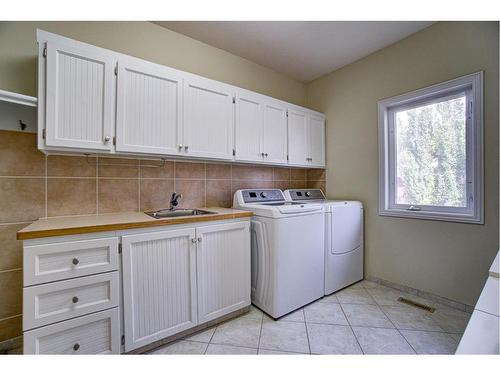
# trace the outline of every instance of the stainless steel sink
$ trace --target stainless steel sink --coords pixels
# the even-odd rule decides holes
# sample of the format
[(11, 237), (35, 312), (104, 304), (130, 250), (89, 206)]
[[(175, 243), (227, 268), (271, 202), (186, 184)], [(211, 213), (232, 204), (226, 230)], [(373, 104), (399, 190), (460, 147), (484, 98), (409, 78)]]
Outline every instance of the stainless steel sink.
[(176, 217), (191, 216), (195, 216), (211, 214), (216, 214), (213, 212), (197, 209), (177, 209), (173, 210), (167, 209), (163, 209), (161, 210), (144, 212), (148, 215), (152, 217), (157, 219), (164, 218)]

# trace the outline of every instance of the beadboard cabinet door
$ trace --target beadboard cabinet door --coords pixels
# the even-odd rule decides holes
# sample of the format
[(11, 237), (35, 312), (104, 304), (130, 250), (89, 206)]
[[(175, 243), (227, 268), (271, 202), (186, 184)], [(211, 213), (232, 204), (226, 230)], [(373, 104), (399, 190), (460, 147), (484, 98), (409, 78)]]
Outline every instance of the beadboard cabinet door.
[(287, 164), (287, 125), (286, 108), (282, 102), (271, 100), (265, 101), (264, 112), (264, 130), (263, 143), (264, 161), (269, 163), (278, 164)]
[(116, 150), (125, 152), (155, 154), (179, 154), (180, 133), (182, 124), (182, 107), (183, 103), (182, 90), (183, 79), (180, 72), (160, 65), (132, 58), (122, 57), (118, 63), (117, 93)]
[(303, 165), (308, 164), (308, 149), (309, 147), (308, 142), (309, 138), (308, 133), (308, 120), (307, 113), (303, 111), (292, 109), (288, 109), (288, 144), (289, 164), (294, 165)]
[(244, 92), (240, 92), (236, 95), (235, 122), (235, 159), (243, 161), (256, 161), (261, 162), (265, 158), (262, 150), (263, 134), (263, 101), (261, 96), (252, 93)]
[(115, 98), (115, 79), (114, 70), (116, 62), (116, 56), (112, 52), (96, 47), (79, 43), (48, 41), (45, 45), (46, 73), (45, 110), (45, 141), (47, 146), (61, 147), (76, 149), (90, 149), (104, 151), (110, 151), (113, 146), (112, 140), (114, 128)]
[(309, 155), (309, 165), (317, 167), (325, 167), (325, 116), (313, 113), (310, 113), (308, 117), (308, 133)]
[(198, 310), (198, 323), (203, 323), (250, 305), (250, 241), (249, 222), (230, 223), (196, 228), (197, 242)]
[(234, 119), (233, 88), (227, 85), (207, 79), (188, 76), (184, 82), (184, 113), (183, 142), (180, 146), (183, 155), (190, 156), (220, 159), (233, 159), (233, 129)]
[(123, 300), (125, 339), (125, 350), (129, 351), (183, 331), (197, 325), (196, 261), (196, 245), (195, 228), (146, 233), (134, 235), (126, 235), (122, 237), (123, 283)]
[(288, 144), (289, 164), (294, 166), (321, 167), (325, 167), (325, 116), (314, 112), (304, 111), (294, 108), (288, 108)]

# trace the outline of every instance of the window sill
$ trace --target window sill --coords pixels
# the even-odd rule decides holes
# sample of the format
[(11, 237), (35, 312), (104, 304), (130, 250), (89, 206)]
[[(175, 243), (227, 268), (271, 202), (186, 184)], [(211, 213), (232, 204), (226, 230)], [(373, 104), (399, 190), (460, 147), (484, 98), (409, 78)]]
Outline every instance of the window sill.
[(378, 211), (380, 216), (399, 217), (404, 218), (417, 219), (430, 220), (452, 222), (462, 223), (477, 224), (481, 225), (485, 223), (482, 215), (457, 214), (449, 213), (426, 211), (411, 211), (399, 209), (382, 209)]

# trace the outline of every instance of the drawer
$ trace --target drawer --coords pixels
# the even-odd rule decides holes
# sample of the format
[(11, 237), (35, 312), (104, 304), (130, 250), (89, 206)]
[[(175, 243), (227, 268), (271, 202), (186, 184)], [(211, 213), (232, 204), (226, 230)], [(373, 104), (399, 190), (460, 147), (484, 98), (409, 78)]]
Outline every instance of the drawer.
[(67, 280), (34, 286), (25, 287), (23, 291), (23, 330), (27, 330), (87, 314), (118, 306), (119, 302), (119, 273), (115, 271), (113, 272)]
[(105, 238), (75, 241), (61, 242), (50, 244), (27, 246), (23, 248), (24, 278), (24, 286), (32, 285), (111, 271), (118, 269), (118, 237), (112, 237), (110, 238)]
[(120, 350), (120, 337), (119, 308), (114, 308), (100, 312), (25, 332), (24, 335), (24, 354), (119, 354)]

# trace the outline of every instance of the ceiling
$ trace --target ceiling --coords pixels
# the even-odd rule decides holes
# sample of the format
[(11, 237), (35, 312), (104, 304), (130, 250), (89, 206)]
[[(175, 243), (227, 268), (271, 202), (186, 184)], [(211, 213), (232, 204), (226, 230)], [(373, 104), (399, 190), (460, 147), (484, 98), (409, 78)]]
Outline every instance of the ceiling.
[(433, 22), (379, 21), (154, 21), (158, 25), (227, 51), (269, 68), (303, 82), (308, 82), (368, 55), (375, 51), (394, 43), (432, 24)]

